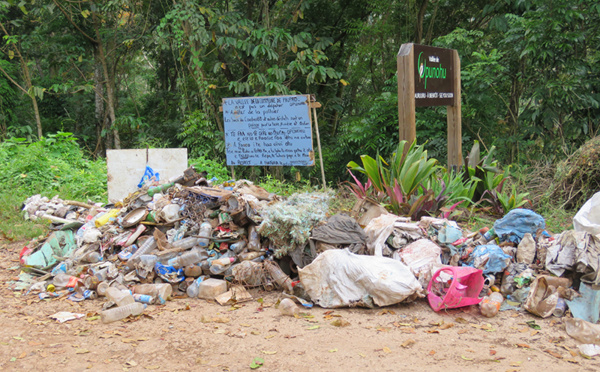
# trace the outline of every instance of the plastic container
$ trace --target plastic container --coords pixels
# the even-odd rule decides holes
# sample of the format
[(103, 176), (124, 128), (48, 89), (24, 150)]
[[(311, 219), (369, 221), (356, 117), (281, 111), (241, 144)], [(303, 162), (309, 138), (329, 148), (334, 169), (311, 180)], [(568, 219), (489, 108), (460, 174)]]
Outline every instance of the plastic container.
[(493, 292), (490, 296), (486, 296), (479, 304), (482, 315), (483, 315), (489, 318), (496, 316), (504, 299), (502, 295), (497, 292)]
[(145, 309), (146, 305), (138, 302), (134, 302), (127, 305), (114, 308), (102, 311), (101, 315), (101, 319), (102, 323), (109, 323), (124, 319), (131, 315), (135, 316), (140, 315), (143, 311)]
[(567, 334), (575, 339), (580, 342), (587, 344), (593, 344), (600, 345), (600, 324), (594, 324), (578, 318), (568, 318), (564, 320)]
[(227, 292), (227, 282), (224, 280), (210, 278), (203, 281), (198, 285), (199, 289), (198, 298), (209, 299), (213, 299), (219, 295)]
[(198, 263), (206, 259), (207, 255), (205, 251), (196, 250), (192, 250), (192, 251), (185, 253), (181, 255), (168, 260), (167, 264), (176, 268), (184, 267), (193, 265)]
[(161, 219), (167, 223), (171, 223), (177, 221), (180, 217), (180, 206), (177, 204), (169, 204), (162, 209), (159, 215)]
[[(428, 298), (430, 305), (434, 311), (438, 311), (448, 308), (455, 308), (478, 304), (483, 300), (478, 297), (484, 285), (484, 279), (481, 270), (469, 267), (451, 267), (444, 267), (436, 271), (432, 277), (427, 288)], [(439, 281), (438, 279), (442, 273), (451, 276), (449, 282)]]
[(294, 301), (288, 298), (284, 298), (280, 303), (278, 307), (282, 315), (289, 316), (294, 316), (298, 314), (299, 312), (299, 308), (294, 302)]
[(106, 297), (111, 301), (115, 303), (119, 307), (130, 304), (135, 302), (135, 301), (130, 291), (123, 291), (117, 288), (113, 287), (109, 287), (106, 291)]
[(112, 209), (107, 212), (96, 218), (94, 225), (98, 228), (108, 223), (111, 218), (115, 218), (119, 215), (120, 209)]
[(231, 245), (230, 248), (235, 254), (239, 254), (243, 252), (246, 247), (246, 241), (242, 240), (239, 241)]
[(249, 229), (248, 234), (248, 250), (251, 251), (261, 251), (260, 234), (256, 231), (256, 226), (252, 225)]
[(212, 225), (208, 222), (204, 221), (200, 226), (199, 233), (200, 238), (198, 239), (197, 244), (202, 247), (208, 247), (210, 243), (210, 238), (212, 229)]

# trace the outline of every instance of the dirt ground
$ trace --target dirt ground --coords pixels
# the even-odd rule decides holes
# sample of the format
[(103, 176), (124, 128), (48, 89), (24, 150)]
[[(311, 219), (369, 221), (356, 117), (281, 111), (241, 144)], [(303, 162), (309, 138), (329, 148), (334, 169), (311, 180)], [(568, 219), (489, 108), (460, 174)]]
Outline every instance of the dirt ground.
[[(565, 333), (563, 322), (558, 318), (540, 319), (525, 313), (506, 311), (491, 319), (481, 316), (477, 306), (437, 313), (433, 312), (425, 299), (380, 309), (325, 309), (317, 307), (303, 312), (299, 318), (284, 316), (274, 306), (278, 299), (277, 292), (252, 291), (255, 300), (232, 307), (190, 298), (175, 299), (162, 306), (149, 306), (142, 317), (103, 325), (97, 316), (103, 300), (88, 300), (77, 303), (66, 300), (39, 300), (37, 296), (11, 291), (9, 282), (18, 276), (18, 254), (23, 244), (8, 244), (0, 242), (0, 296), (0, 369), (8, 370), (84, 371), (148, 370), (167, 371), (249, 371), (255, 358), (263, 359), (259, 371), (352, 371), (356, 370), (407, 371), (475, 370), (480, 371), (600, 371), (600, 357), (587, 359), (579, 355), (576, 342)], [(86, 317), (61, 324), (48, 317), (59, 311), (83, 313)], [(536, 331), (525, 323), (533, 320), (542, 328)], [(341, 319), (346, 326), (336, 326), (331, 324)]]

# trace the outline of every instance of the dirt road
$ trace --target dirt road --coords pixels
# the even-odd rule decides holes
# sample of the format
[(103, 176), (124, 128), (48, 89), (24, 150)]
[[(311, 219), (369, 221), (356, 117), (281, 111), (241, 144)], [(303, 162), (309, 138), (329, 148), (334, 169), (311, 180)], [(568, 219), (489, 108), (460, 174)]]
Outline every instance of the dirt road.
[[(34, 295), (27, 296), (9, 289), (9, 282), (19, 274), (18, 259), (21, 244), (0, 246), (0, 293), (2, 300), (0, 304), (0, 369), (10, 370), (83, 371), (149, 370), (168, 371), (248, 371), (255, 358), (260, 358), (254, 366), (260, 371), (348, 371), (361, 370), (384, 371), (446, 371), (467, 370), (490, 371), (531, 371), (600, 370), (600, 357), (587, 359), (579, 355), (576, 342), (567, 335), (560, 319), (554, 318), (543, 320), (524, 313), (506, 311), (491, 319), (481, 317), (477, 306), (440, 313), (433, 312), (425, 300), (379, 309), (325, 309), (317, 307), (306, 311), (298, 318), (281, 316), (275, 305), (279, 294), (253, 291), (255, 300), (234, 307), (225, 307), (202, 300), (185, 298), (169, 301), (165, 306), (149, 306), (141, 318), (103, 325), (96, 316), (102, 306), (102, 300), (89, 300), (77, 303), (66, 300), (40, 300)], [(82, 313), (86, 317), (60, 324), (48, 317), (59, 311)], [(542, 329), (536, 330), (525, 323), (532, 320)]]

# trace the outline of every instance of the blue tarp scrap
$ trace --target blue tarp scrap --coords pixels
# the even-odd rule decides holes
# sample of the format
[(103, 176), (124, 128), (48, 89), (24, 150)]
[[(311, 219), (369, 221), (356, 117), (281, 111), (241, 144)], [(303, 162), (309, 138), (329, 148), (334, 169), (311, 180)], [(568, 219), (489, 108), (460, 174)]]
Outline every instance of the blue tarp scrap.
[(542, 216), (528, 209), (513, 209), (502, 218), (496, 221), (493, 226), (495, 233), (499, 238), (501, 242), (509, 241), (518, 244), (526, 233), (530, 233), (534, 238), (538, 230), (545, 230), (545, 221)]

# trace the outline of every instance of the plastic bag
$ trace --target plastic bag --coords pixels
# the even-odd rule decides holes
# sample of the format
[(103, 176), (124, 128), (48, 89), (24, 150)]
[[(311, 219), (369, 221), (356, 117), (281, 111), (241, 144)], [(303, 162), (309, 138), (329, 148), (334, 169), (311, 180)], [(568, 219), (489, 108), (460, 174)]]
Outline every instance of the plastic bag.
[(483, 274), (495, 273), (503, 271), (507, 267), (510, 262), (511, 257), (503, 252), (499, 246), (495, 245), (480, 245), (475, 248), (470, 257), (468, 265), (483, 270)]
[(145, 183), (151, 180), (156, 182), (160, 181), (160, 177), (158, 172), (154, 172), (154, 171), (151, 167), (147, 166), (146, 165), (144, 174), (141, 179), (138, 185), (136, 186), (139, 188), (143, 187)]
[(542, 216), (528, 209), (513, 209), (501, 219), (495, 221), (493, 228), (500, 241), (508, 241), (519, 244), (525, 233), (529, 233), (533, 236), (536, 236), (537, 230), (545, 230), (545, 221)]
[(328, 250), (321, 254), (309, 265), (299, 270), (299, 276), (306, 292), (316, 305), (326, 308), (333, 308), (349, 306), (388, 306), (402, 301), (414, 295), (414, 297), (423, 296), (423, 289), (408, 267), (399, 261), (383, 257), (357, 255), (352, 253), (347, 249), (341, 250)]
[(573, 218), (573, 225), (575, 231), (585, 231), (591, 234), (596, 235), (600, 234), (600, 191), (592, 196), (581, 208)]

